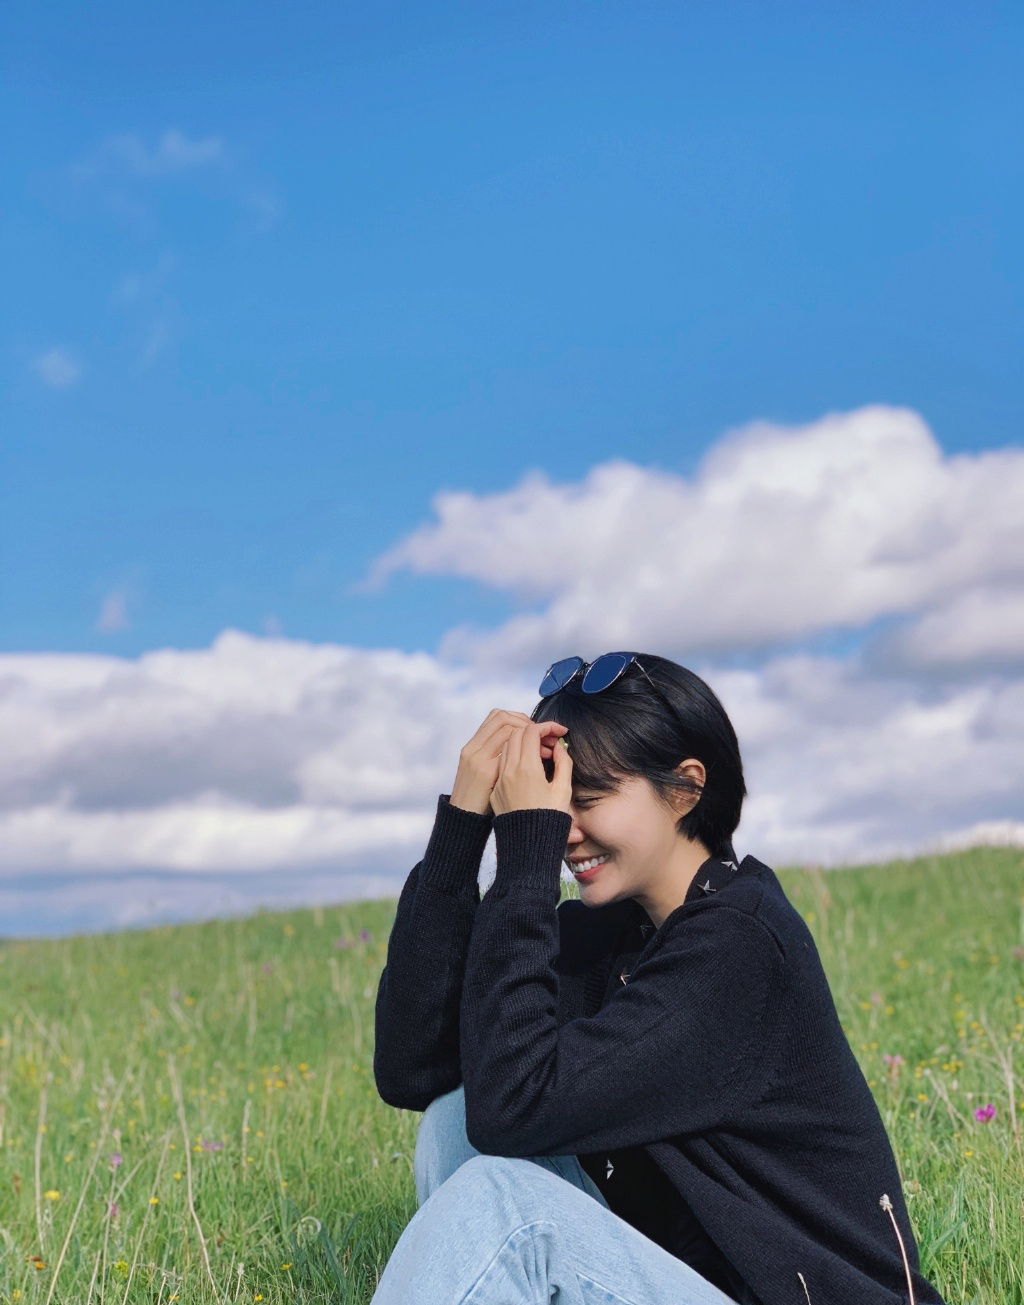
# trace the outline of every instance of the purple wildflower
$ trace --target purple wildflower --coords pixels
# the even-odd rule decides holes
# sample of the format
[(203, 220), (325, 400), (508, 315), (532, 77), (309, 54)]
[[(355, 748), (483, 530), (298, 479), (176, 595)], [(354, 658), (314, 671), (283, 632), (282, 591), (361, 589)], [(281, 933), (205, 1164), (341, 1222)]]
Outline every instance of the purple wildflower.
[(119, 1208), (116, 1202), (111, 1201), (108, 1206), (108, 1218), (115, 1219), (119, 1216)]
[(976, 1121), (987, 1123), (996, 1115), (995, 1107), (991, 1102), (976, 1109), (974, 1113)]
[(110, 1165), (112, 1170), (115, 1170), (120, 1167), (123, 1162), (123, 1158), (121, 1152), (116, 1151), (110, 1155)]
[(340, 937), (335, 940), (335, 947), (338, 949), (345, 949), (349, 948), (353, 945), (350, 939)]
[(174, 988), (170, 990), (170, 998), (176, 1001), (181, 999), (184, 995), (182, 990), (178, 988)]
[(368, 943), (372, 941), (372, 936), (370, 932), (364, 928), (359, 931), (359, 939), (361, 942)]
[(263, 973), (268, 975), (272, 973), (274, 968), (272, 962), (264, 962), (261, 967)]
[(205, 1152), (215, 1152), (223, 1149), (223, 1142), (218, 1140), (204, 1138), (200, 1138), (200, 1144)]

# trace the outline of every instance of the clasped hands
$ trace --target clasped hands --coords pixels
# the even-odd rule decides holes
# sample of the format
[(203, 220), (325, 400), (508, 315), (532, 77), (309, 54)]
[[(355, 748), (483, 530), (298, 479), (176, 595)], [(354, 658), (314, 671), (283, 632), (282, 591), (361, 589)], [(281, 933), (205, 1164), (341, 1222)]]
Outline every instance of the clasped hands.
[[(569, 811), (572, 781), (572, 762), (567, 750), (560, 741), (568, 731), (566, 727), (554, 721), (535, 723), (525, 714), (496, 708), (492, 710), (461, 752), (457, 774), (450, 798), (452, 806), (483, 814), (492, 811), (495, 816), (515, 810), (541, 808)], [(553, 763), (552, 779), (548, 780), (544, 763), (549, 760)]]

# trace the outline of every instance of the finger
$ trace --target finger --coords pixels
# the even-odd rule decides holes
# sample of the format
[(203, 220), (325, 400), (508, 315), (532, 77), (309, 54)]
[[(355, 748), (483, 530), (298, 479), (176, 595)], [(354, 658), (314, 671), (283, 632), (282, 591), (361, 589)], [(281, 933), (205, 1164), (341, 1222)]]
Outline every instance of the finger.
[(507, 766), (516, 767), (521, 764), (523, 743), (527, 730), (525, 726), (521, 729), (513, 729), (506, 744), (505, 753)]
[(546, 723), (532, 723), (524, 729), (522, 741), (523, 754), (528, 764), (533, 765), (535, 760), (539, 761), (543, 754), (543, 732), (546, 727)]
[(521, 727), (527, 722), (519, 715), (502, 710), (494, 709), (478, 728), (470, 743), (478, 748), (484, 748), (494, 739), (501, 736), (513, 726)]
[(488, 755), (494, 757), (498, 755), (505, 746), (508, 740), (513, 734), (521, 732), (525, 727), (522, 723), (512, 722), (503, 725), (495, 734), (487, 745)]
[(490, 711), (473, 736), (476, 741), (483, 742), (489, 739), (498, 731), (505, 728), (514, 721), (525, 723), (529, 719), (524, 713), (511, 711), (506, 709), (495, 708)]

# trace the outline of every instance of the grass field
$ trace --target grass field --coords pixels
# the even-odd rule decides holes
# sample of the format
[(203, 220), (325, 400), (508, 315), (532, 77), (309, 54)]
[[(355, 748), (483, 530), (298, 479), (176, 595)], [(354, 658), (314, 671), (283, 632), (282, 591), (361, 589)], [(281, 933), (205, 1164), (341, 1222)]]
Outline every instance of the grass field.
[[(372, 1078), (373, 1004), (395, 903), (384, 901), (110, 935), (0, 944), (0, 1302), (39, 1302), (367, 1302), (399, 1232), (416, 1209), (411, 1166), (419, 1115), (388, 1108), (377, 1098)], [(1024, 1012), (1024, 858), (1019, 851), (982, 849), (953, 856), (831, 873), (797, 869), (781, 877), (817, 937), (844, 1024), (873, 1088), (896, 1149), (925, 1267), (952, 1305), (1024, 1305), (1024, 1160), (1021, 1143)]]

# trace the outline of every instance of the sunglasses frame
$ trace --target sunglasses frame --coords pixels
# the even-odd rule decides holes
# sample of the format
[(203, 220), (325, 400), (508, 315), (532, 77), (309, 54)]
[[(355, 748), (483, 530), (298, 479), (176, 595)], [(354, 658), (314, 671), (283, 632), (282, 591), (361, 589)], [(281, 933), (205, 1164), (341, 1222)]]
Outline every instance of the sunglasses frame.
[[(684, 729), (685, 725), (677, 710), (665, 694), (655, 683), (643, 666), (635, 652), (619, 651), (602, 654), (590, 664), (578, 657), (561, 659), (551, 665), (542, 680), (538, 692), (542, 699), (549, 697), (567, 687), (582, 673), (581, 691), (590, 694), (596, 694), (604, 691), (617, 681), (632, 665), (636, 665), (661, 700)], [(591, 671), (606, 657), (617, 657), (625, 659), (621, 667), (612, 678), (598, 689), (587, 689), (586, 680)], [(544, 692), (544, 685), (556, 666), (561, 663), (574, 660), (579, 663), (563, 682), (548, 692)]]
[[(655, 690), (660, 693), (634, 652), (618, 651), (603, 653), (590, 664), (579, 657), (564, 658), (552, 663), (543, 677), (538, 691), (541, 698), (549, 697), (565, 688), (582, 675), (580, 686), (581, 692), (592, 694), (603, 692), (618, 680), (628, 670), (631, 665), (635, 664)], [(588, 688), (586, 682), (592, 671), (607, 658), (620, 658), (624, 659), (612, 678), (598, 688)], [(568, 676), (553, 688), (545, 692), (544, 686), (556, 667), (567, 662), (577, 663)]]

